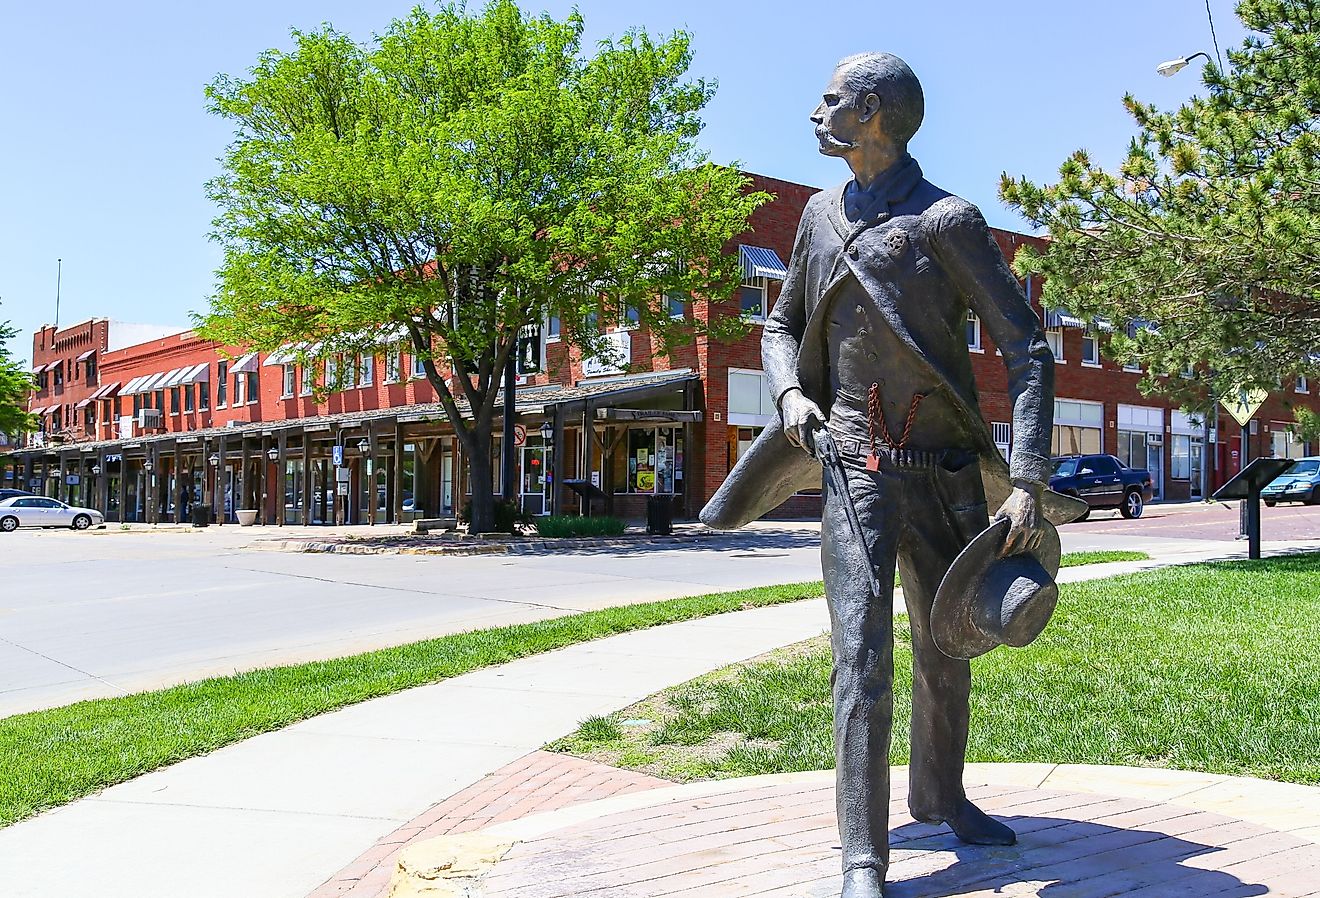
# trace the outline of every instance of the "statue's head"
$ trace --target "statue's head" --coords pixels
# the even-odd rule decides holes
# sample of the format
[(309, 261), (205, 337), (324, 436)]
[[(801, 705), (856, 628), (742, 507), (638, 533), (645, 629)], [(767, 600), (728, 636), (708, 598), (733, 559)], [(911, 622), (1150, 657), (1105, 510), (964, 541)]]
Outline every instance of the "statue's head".
[(846, 157), (859, 147), (880, 141), (892, 144), (899, 151), (905, 151), (908, 143), (920, 126), (924, 113), (924, 95), (917, 77), (903, 60), (891, 54), (870, 52), (850, 56), (839, 62), (818, 106), (811, 116), (823, 154)]

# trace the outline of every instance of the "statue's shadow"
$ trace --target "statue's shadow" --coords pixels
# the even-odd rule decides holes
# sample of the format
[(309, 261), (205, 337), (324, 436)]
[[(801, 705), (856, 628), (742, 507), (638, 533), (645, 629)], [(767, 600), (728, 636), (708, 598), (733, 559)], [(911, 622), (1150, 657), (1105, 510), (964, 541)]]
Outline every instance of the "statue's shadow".
[(1208, 868), (1215, 864), (1205, 856), (1228, 849), (1196, 841), (1194, 832), (1180, 837), (1161, 833), (1158, 823), (1142, 828), (1122, 828), (1062, 817), (1002, 817), (1019, 835), (1018, 845), (1002, 848), (971, 846), (959, 842), (947, 828), (914, 823), (891, 831), (891, 876), (885, 894), (891, 898), (953, 898), (967, 894), (1037, 895), (1052, 898), (1097, 898), (1135, 893), (1145, 898), (1193, 898), (1212, 895), (1218, 898), (1239, 898), (1271, 894), (1266, 885), (1244, 882), (1232, 874)]

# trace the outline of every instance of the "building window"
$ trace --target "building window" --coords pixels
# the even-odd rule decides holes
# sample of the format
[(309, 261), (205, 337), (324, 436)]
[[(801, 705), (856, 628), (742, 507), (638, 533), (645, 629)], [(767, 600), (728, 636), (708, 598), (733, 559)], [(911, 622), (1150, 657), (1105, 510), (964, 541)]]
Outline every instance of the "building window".
[(1092, 454), (1102, 452), (1103, 404), (1096, 402), (1060, 399), (1055, 401), (1055, 422), (1052, 435), (1051, 453), (1055, 455)]
[(293, 396), (296, 386), (296, 363), (285, 363), (282, 367), (282, 394), (281, 398), (289, 398)]
[(559, 316), (551, 314), (547, 317), (545, 329), (547, 343), (560, 340), (561, 334), (561, 320)]
[(978, 352), (982, 351), (981, 335), (981, 324), (977, 315), (973, 312), (969, 310), (967, 314), (966, 327), (966, 338), (968, 347), (970, 350)]
[(133, 394), (133, 416), (136, 417), (143, 407), (144, 400), (143, 398), (143, 394)]
[(682, 491), (683, 471), (682, 427), (644, 427), (629, 429), (626, 442), (626, 454), (617, 452), (614, 470), (611, 477), (612, 487), (616, 493), (645, 494), (674, 494)]
[(670, 317), (678, 319), (684, 318), (686, 314), (686, 308), (688, 304), (688, 296), (680, 291), (671, 291), (666, 294), (667, 311)]
[(1309, 393), (1307, 377), (1303, 375), (1299, 375), (1296, 380), (1295, 387), (1295, 392), (1300, 393)]
[(388, 384), (393, 383), (397, 383), (401, 377), (403, 352), (400, 350), (391, 350), (385, 354), (384, 382)]
[(363, 387), (372, 386), (374, 383), (374, 366), (375, 358), (373, 354), (360, 357), (358, 365), (358, 384)]
[(164, 413), (165, 409), (165, 390), (157, 390), (154, 394), (154, 408)]
[(755, 278), (754, 280), (744, 283), (740, 288), (739, 293), (740, 313), (745, 317), (755, 320), (764, 320), (768, 313), (766, 279), (762, 278)]
[(313, 393), (315, 385), (315, 380), (316, 366), (311, 363), (303, 365), (301, 380), (300, 395), (305, 396), (309, 396)]
[(56, 362), (56, 366), (53, 370), (53, 385), (56, 390), (62, 389), (64, 381), (63, 372), (63, 361)]
[(1100, 366), (1099, 341), (1098, 335), (1092, 329), (1088, 328), (1083, 334), (1082, 339), (1082, 355), (1081, 360), (1082, 364), (1092, 366)]
[(96, 357), (94, 354), (85, 361), (85, 377), (86, 383), (90, 385), (96, 382), (97, 378), (97, 364)]
[(88, 431), (94, 430), (96, 425), (96, 408), (94, 403), (85, 407), (84, 412), (84, 429)]
[(217, 408), (225, 408), (227, 404), (228, 362), (220, 360), (217, 364), (217, 380), (216, 403)]
[(36, 391), (41, 394), (47, 390), (47, 371), (41, 371), (36, 378)]
[(353, 389), (357, 386), (357, 360), (355, 356), (346, 356), (341, 361), (342, 365), (341, 369), (344, 383), (342, 388), (346, 390)]
[(193, 412), (195, 408), (194, 399), (194, 386), (190, 384), (182, 386), (183, 396), (183, 407), (185, 412)]
[(210, 385), (208, 381), (202, 381), (197, 384), (198, 390), (198, 406), (201, 411), (209, 410), (210, 404)]
[(415, 354), (412, 357), (411, 377), (416, 378), (426, 378), (426, 371), (424, 361), (419, 355)]
[(331, 356), (326, 358), (325, 363), (325, 387), (327, 391), (334, 391), (339, 389), (339, 360), (337, 356)]
[(1056, 362), (1065, 362), (1063, 330), (1053, 328), (1046, 331), (1045, 335), (1048, 344)]
[(629, 330), (634, 329), (640, 326), (641, 320), (640, 310), (636, 305), (625, 303), (621, 311), (620, 328)]
[(241, 372), (235, 374), (233, 380), (234, 407), (238, 407), (246, 403), (246, 396), (245, 389), (248, 382)]
[(258, 402), (260, 394), (259, 391), (259, 372), (248, 372), (243, 375), (247, 382), (247, 404), (252, 404)]

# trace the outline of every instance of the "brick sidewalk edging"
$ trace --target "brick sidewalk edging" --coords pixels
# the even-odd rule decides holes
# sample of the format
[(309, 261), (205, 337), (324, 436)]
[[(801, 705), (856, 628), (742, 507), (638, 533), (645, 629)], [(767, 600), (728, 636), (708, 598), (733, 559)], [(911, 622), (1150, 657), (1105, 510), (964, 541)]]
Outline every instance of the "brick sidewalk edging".
[(311, 893), (307, 898), (378, 898), (386, 892), (400, 852), (413, 843), (441, 836), (468, 833), (493, 825), (582, 803), (673, 785), (668, 781), (570, 756), (537, 750), (504, 766), (471, 786), (438, 803), (382, 839)]

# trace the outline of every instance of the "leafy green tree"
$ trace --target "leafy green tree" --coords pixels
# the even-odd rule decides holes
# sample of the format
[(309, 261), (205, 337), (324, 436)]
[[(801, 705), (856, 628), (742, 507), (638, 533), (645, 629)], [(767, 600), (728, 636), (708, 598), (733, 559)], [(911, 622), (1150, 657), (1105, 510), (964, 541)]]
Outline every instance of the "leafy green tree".
[[(1059, 183), (1043, 186), (1003, 175), (1000, 196), (1053, 238), (1045, 254), (1025, 251), (1017, 257), (1018, 272), (1045, 275), (1044, 301), (1086, 317), (1108, 318), (1118, 326), (1107, 350), (1116, 360), (1147, 365), (1144, 387), (1193, 401), (1195, 393), (1216, 397), (1239, 385), (1275, 388), (1277, 377), (1316, 371), (1320, 363), (1320, 229), (1320, 0), (1241, 0), (1236, 11), (1251, 34), (1229, 58), (1227, 72), (1207, 64), (1203, 75), (1207, 93), (1168, 113), (1127, 96), (1123, 101), (1140, 129), (1117, 172), (1104, 171), (1080, 150), (1062, 164)], [(1195, 367), (1200, 382), (1165, 376)]]
[[(364, 47), (330, 28), (294, 33), (295, 49), (264, 53), (247, 78), (218, 77), (207, 89), (211, 111), (233, 122), (237, 133), (208, 192), (221, 209), (214, 228), (225, 255), (203, 333), (226, 342), (266, 349), (293, 342), (318, 343), (317, 354), (382, 351), (402, 339), (421, 360), (465, 451), (473, 483), (473, 530), (489, 530), (493, 522), (492, 433), (502, 371), (522, 329), (556, 315), (565, 339), (592, 355), (607, 353), (597, 320), (616, 320), (626, 309), (668, 345), (693, 333), (668, 315), (664, 293), (728, 297), (738, 280), (737, 259), (721, 254), (724, 243), (745, 229), (748, 216), (768, 196), (747, 191), (746, 179), (734, 169), (713, 165), (694, 146), (714, 86), (688, 77), (690, 37), (680, 32), (660, 41), (634, 30), (583, 55), (581, 18), (528, 17), (510, 0), (496, 0), (474, 15), (458, 4), (413, 10)], [(716, 338), (739, 328), (736, 318), (707, 326)]]
[(35, 419), (25, 410), (34, 384), (30, 372), (12, 356), (6, 344), (17, 335), (17, 330), (7, 322), (0, 322), (0, 433), (12, 436), (29, 432), (35, 428)]
[(1320, 414), (1305, 406), (1296, 406), (1293, 411), (1295, 421), (1293, 427), (1294, 433), (1301, 442), (1311, 444), (1320, 442)]

